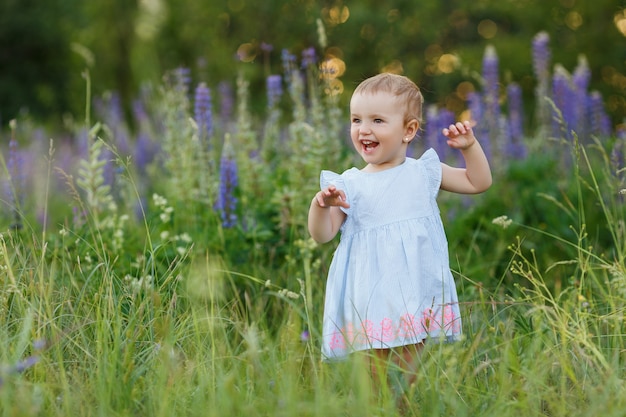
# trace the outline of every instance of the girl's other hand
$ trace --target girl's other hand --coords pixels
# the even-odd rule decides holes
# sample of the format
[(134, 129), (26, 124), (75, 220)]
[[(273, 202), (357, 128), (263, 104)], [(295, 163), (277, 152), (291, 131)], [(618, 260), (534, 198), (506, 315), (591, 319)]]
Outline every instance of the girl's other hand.
[(320, 191), (315, 195), (315, 199), (319, 207), (325, 208), (333, 206), (348, 208), (350, 207), (349, 203), (346, 200), (346, 196), (343, 190), (337, 190), (335, 186), (330, 186)]
[(473, 145), (476, 140), (472, 128), (476, 124), (469, 121), (465, 121), (463, 122), (458, 122), (455, 124), (451, 124), (448, 128), (444, 128), (442, 132), (448, 139), (447, 142), (449, 146), (455, 149), (464, 150)]

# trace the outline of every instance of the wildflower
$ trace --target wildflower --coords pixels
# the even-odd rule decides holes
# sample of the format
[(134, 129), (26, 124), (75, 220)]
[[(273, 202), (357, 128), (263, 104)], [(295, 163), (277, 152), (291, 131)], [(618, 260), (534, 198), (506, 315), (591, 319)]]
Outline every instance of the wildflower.
[(184, 233), (178, 236), (178, 239), (186, 243), (190, 243), (192, 242), (192, 238), (191, 237), (188, 233), (184, 232)]
[(486, 133), (488, 138), (491, 136), (490, 140), (495, 141), (493, 134), (498, 131), (498, 125), (500, 118), (499, 93), (499, 60), (494, 47), (490, 45), (486, 49), (483, 57), (482, 66), (482, 73), (484, 85), (484, 96), (483, 96), (485, 108), (484, 116), (487, 128), (484, 133)]
[(508, 144), (507, 155), (517, 159), (525, 158), (526, 151), (522, 141), (523, 137), (523, 117), (522, 94), (521, 87), (516, 83), (512, 83), (507, 86), (507, 92), (509, 108), (508, 123), (509, 121), (510, 141)]
[(327, 37), (324, 25), (322, 19), (318, 18), (316, 21), (317, 32), (318, 38), (318, 42), (321, 48), (325, 49), (327, 45)]
[(578, 64), (572, 76), (572, 82), (576, 99), (574, 108), (575, 112), (574, 117), (577, 122), (576, 129), (579, 135), (586, 136), (587, 122), (586, 118), (588, 103), (587, 97), (588, 95), (588, 89), (591, 78), (591, 72), (587, 61), (585, 57), (581, 55), (578, 60)]
[(302, 67), (305, 68), (311, 67), (315, 66), (317, 61), (316, 53), (315, 48), (311, 47), (306, 49), (302, 52)]
[(548, 81), (549, 69), (551, 54), (548, 44), (550, 39), (548, 32), (543, 31), (534, 36), (532, 43), (532, 49), (533, 67), (536, 77), (540, 80)]
[(309, 331), (305, 329), (305, 331), (304, 329), (300, 335), (300, 340), (305, 343), (309, 341), (310, 339), (310, 335)]
[(292, 299), (297, 299), (299, 298), (299, 294), (296, 293), (285, 288), (282, 288), (278, 293), (278, 295), (284, 297)]
[(610, 135), (611, 129), (610, 125), (610, 120), (605, 110), (601, 94), (597, 91), (592, 91), (588, 97), (589, 119), (590, 117), (589, 130), (591, 134), (601, 136), (606, 136)]
[(154, 204), (160, 207), (167, 205), (167, 200), (166, 198), (155, 193), (152, 196)]
[(199, 133), (201, 138), (206, 138), (211, 136), (213, 132), (212, 105), (211, 102), (211, 92), (205, 83), (200, 83), (195, 90), (195, 101), (194, 112), (195, 120), (198, 126)]
[(488, 160), (491, 160), (491, 148), (490, 141), (488, 139), (487, 131), (487, 126), (483, 123), (485, 110), (484, 111), (483, 98), (480, 93), (474, 91), (467, 94), (468, 109), (470, 110), (471, 119), (477, 123), (477, 126), (473, 128), (477, 137), (484, 138), (486, 139), (480, 141)]
[(292, 73), (295, 66), (296, 59), (295, 55), (291, 54), (287, 49), (283, 49), (282, 51), (281, 58), (283, 66), (284, 73), (288, 75), (290, 79), (290, 77)]
[(507, 217), (509, 216), (504, 215), (493, 219), (491, 223), (500, 226), (504, 229), (508, 228), (512, 223), (512, 220)]
[[(567, 70), (562, 66), (558, 64), (555, 67), (553, 78), (553, 96), (554, 104), (561, 113), (562, 121), (566, 130), (564, 133), (566, 138), (571, 138), (571, 130), (575, 125), (575, 117), (574, 104), (576, 100), (575, 94), (570, 83), (570, 76)], [(558, 124), (555, 127), (557, 137), (560, 136), (557, 128)]]
[(40, 357), (37, 355), (31, 355), (20, 361), (10, 366), (5, 367), (4, 369), (0, 369), (1, 373), (0, 374), (0, 387), (2, 387), (4, 381), (3, 376), (22, 373), (28, 369), (35, 365), (40, 361)]
[(7, 170), (9, 175), (9, 179), (6, 186), (6, 193), (12, 208), (14, 218), (14, 222), (11, 228), (21, 229), (21, 218), (19, 212), (19, 207), (21, 206), (24, 196), (24, 186), (25, 178), (23, 174), (23, 164), (22, 157), (18, 148), (16, 137), (17, 121), (14, 119), (10, 121), (11, 134), (11, 138), (9, 142), (9, 154), (7, 166)]
[(299, 298), (299, 294), (292, 291), (287, 291), (285, 295), (286, 295), (287, 298), (293, 299), (297, 299)]
[(172, 79), (174, 87), (178, 90), (184, 93), (187, 93), (189, 89), (189, 85), (191, 81), (190, 68), (180, 67), (172, 72)]
[(237, 204), (237, 199), (235, 195), (236, 188), (238, 187), (238, 170), (236, 161), (233, 155), (232, 148), (228, 139), (224, 146), (220, 163), (219, 190), (217, 200), (215, 204), (215, 208), (220, 214), (223, 227), (228, 228), (234, 227), (237, 223), (237, 216), (236, 212)]
[(279, 75), (269, 75), (266, 80), (268, 101), (268, 107), (271, 108), (275, 107), (283, 93), (282, 84), (282, 77)]
[(218, 90), (220, 98), (220, 117), (223, 123), (226, 123), (231, 117), (233, 113), (234, 105), (235, 101), (234, 97), (233, 90), (229, 83), (225, 82), (221, 82), (218, 86)]

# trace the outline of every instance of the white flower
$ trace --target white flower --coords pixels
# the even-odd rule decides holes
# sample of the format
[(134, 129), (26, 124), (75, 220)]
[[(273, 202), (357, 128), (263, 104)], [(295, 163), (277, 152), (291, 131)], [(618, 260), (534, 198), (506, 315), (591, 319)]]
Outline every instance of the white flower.
[(494, 224), (500, 226), (504, 229), (505, 229), (512, 224), (512, 220), (507, 217), (509, 216), (504, 215), (493, 219), (492, 222)]

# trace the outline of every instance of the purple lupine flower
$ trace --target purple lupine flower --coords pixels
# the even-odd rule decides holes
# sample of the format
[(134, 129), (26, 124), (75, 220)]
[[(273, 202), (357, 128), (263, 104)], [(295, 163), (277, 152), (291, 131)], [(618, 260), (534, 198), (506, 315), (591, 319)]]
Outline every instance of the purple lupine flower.
[(495, 114), (499, 113), (499, 60), (495, 48), (492, 46), (488, 46), (485, 51), (482, 63), (482, 74), (484, 82), (484, 87), (485, 99), (487, 103), (487, 111), (491, 110)]
[(135, 99), (132, 103), (132, 112), (135, 119), (140, 125), (146, 121), (147, 121), (148, 117), (143, 101), (139, 99)]
[(617, 176), (623, 179), (624, 173), (622, 169), (625, 163), (624, 156), (624, 152), (626, 145), (626, 127), (621, 126), (616, 129), (616, 139), (613, 146), (611, 153), (610, 159), (612, 167), (612, 172)]
[(590, 119), (589, 126), (590, 134), (605, 137), (611, 134), (610, 120), (605, 110), (602, 95), (597, 91), (592, 91), (589, 95), (589, 115)]
[(159, 145), (151, 139), (150, 135), (144, 131), (138, 133), (135, 145), (134, 155), (135, 163), (139, 172), (142, 173), (146, 173), (146, 170), (149, 164), (153, 162), (159, 151)]
[(303, 50), (302, 55), (302, 67), (305, 68), (313, 67), (315, 66), (317, 62), (317, 58), (315, 48), (311, 47), (310, 47)]
[[(39, 355), (32, 355), (25, 358), (10, 366), (4, 367), (0, 367), (0, 371), (5, 375), (20, 374), (28, 369), (33, 367), (38, 363), (40, 359)], [(36, 351), (40, 351), (46, 348), (46, 341), (42, 339), (37, 339), (33, 344), (33, 349)], [(0, 389), (2, 386), (3, 381), (4, 383), (3, 375), (0, 375)]]
[(308, 342), (310, 339), (310, 335), (309, 331), (305, 329), (305, 330), (302, 331), (300, 335), (300, 340), (304, 343)]
[(223, 81), (218, 84), (218, 90), (220, 98), (220, 116), (222, 124), (226, 125), (231, 118), (233, 114), (234, 104), (235, 104), (234, 93), (232, 87), (228, 82)]
[(271, 75), (267, 77), (266, 83), (267, 87), (268, 107), (270, 108), (274, 108), (280, 100), (283, 93), (282, 82), (282, 77), (279, 75)]
[(20, 208), (22, 205), (24, 197), (25, 179), (24, 173), (23, 160), (15, 135), (17, 124), (15, 120), (10, 121), (11, 131), (11, 138), (9, 142), (9, 155), (7, 163), (7, 167), (9, 178), (6, 184), (6, 190), (7, 198), (12, 208), (12, 213), (14, 217), (14, 222), (11, 228), (20, 229), (22, 227), (20, 214)]
[(238, 185), (238, 170), (236, 161), (227, 142), (224, 146), (220, 163), (219, 186), (219, 190), (217, 200), (215, 204), (215, 209), (219, 212), (222, 222), (223, 228), (231, 228), (237, 225), (238, 218), (236, 212), (237, 206), (236, 189)]
[(490, 45), (485, 49), (482, 64), (482, 73), (484, 85), (484, 92), (483, 96), (485, 108), (484, 114), (484, 118), (486, 125), (486, 133), (493, 144), (496, 143), (496, 136), (498, 132), (498, 128), (500, 116), (499, 93), (499, 60), (495, 48)]
[(550, 95), (550, 74), (549, 70), (550, 66), (551, 54), (549, 47), (550, 38), (547, 32), (543, 31), (534, 36), (532, 43), (532, 54), (533, 68), (537, 81), (537, 86), (535, 92), (535, 96), (537, 104), (536, 109), (537, 124), (542, 134), (548, 134), (550, 128), (553, 124), (551, 117), (552, 112), (547, 99)]
[(542, 31), (535, 35), (532, 42), (532, 59), (535, 76), (540, 80), (548, 81), (549, 77), (549, 71), (551, 55), (551, 52), (549, 48), (549, 42), (550, 38), (548, 32)]
[(180, 67), (174, 70), (174, 75), (175, 85), (183, 91), (189, 91), (189, 84), (191, 84), (191, 69), (184, 67)]
[(105, 123), (112, 129), (113, 139), (115, 140), (116, 146), (120, 154), (129, 155), (131, 147), (129, 143), (128, 131), (126, 127), (124, 111), (120, 94), (116, 92), (112, 92), (106, 95), (103, 100), (100, 101), (100, 114)]
[(269, 44), (265, 42), (261, 42), (260, 47), (260, 49), (264, 52), (268, 53), (272, 51), (273, 51), (273, 45)]
[(587, 105), (589, 101), (588, 98), (588, 89), (591, 78), (591, 73), (586, 59), (581, 56), (572, 76), (572, 82), (574, 90), (573, 94), (575, 97), (573, 119), (574, 117), (576, 131), (580, 137), (584, 138), (588, 136), (587, 116), (588, 110)]
[(212, 113), (211, 92), (205, 83), (200, 83), (197, 87), (195, 91), (194, 112), (195, 120), (197, 124), (200, 137), (206, 140), (213, 134), (213, 118)]
[[(38, 363), (40, 359), (39, 356), (34, 355), (28, 357), (5, 369), (3, 373), (6, 375), (17, 374), (22, 373), (33, 366)], [(4, 380), (0, 374), (0, 388), (3, 386)]]
[(283, 49), (281, 54), (281, 58), (284, 72), (286, 75), (290, 76), (293, 71), (295, 67), (296, 59), (295, 55), (291, 54), (287, 49)]
[(553, 84), (553, 96), (554, 104), (560, 112), (562, 120), (558, 120), (558, 115), (554, 113), (554, 133), (557, 137), (562, 136), (559, 134), (561, 123), (566, 132), (561, 132), (565, 138), (572, 139), (571, 131), (575, 125), (575, 113), (574, 109), (575, 93), (571, 86), (569, 74), (565, 68), (558, 64), (556, 64), (552, 82)]
[(522, 93), (521, 87), (516, 83), (511, 83), (507, 86), (508, 112), (508, 131), (510, 135), (508, 138), (506, 152), (507, 156), (517, 159), (523, 159), (526, 155), (526, 150), (523, 141), (523, 116)]
[(447, 127), (455, 121), (454, 113), (447, 109), (438, 109), (434, 104), (427, 107), (425, 115), (425, 130), (426, 148), (433, 148), (439, 156), (440, 160), (444, 161), (450, 153), (447, 145), (445, 136), (443, 136), (442, 129)]
[(483, 104), (484, 100), (480, 93), (474, 91), (467, 94), (467, 98), (468, 106), (472, 120), (477, 124), (473, 129), (476, 137), (480, 138), (483, 149), (489, 161), (491, 161), (491, 142), (487, 133), (487, 127), (484, 121), (484, 112), (485, 112)]

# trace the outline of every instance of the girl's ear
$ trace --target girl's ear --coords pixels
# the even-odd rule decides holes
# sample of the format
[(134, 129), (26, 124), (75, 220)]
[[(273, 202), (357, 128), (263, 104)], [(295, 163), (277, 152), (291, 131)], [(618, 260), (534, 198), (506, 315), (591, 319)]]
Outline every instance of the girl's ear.
[(419, 129), (420, 124), (418, 120), (414, 119), (412, 119), (406, 124), (405, 133), (405, 137), (409, 137), (412, 139), (417, 133)]

